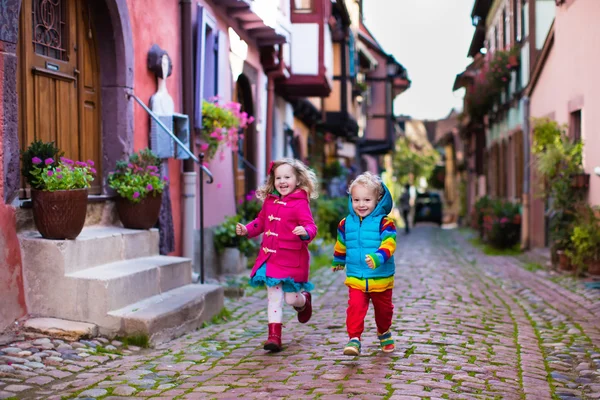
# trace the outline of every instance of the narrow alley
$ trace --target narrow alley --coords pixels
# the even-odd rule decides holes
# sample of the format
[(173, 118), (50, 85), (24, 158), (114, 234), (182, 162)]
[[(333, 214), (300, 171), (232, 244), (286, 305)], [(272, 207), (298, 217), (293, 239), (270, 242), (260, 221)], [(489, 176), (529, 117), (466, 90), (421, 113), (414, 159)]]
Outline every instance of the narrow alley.
[[(372, 313), (368, 315), (363, 351), (358, 358), (344, 356), (341, 352), (347, 339), (344, 328), (347, 293), (342, 274), (323, 267), (313, 274), (315, 310), (312, 320), (306, 325), (299, 324), (292, 309), (286, 309), (283, 338), (284, 350), (277, 354), (266, 354), (262, 348), (266, 333), (265, 291), (249, 289), (243, 298), (226, 300), (226, 308), (231, 314), (225, 323), (209, 325), (179, 339), (125, 356), (118, 350), (98, 364), (89, 363), (77, 373), (70, 372), (78, 360), (62, 366), (41, 368), (34, 372), (17, 369), (0, 377), (0, 398), (39, 399), (123, 399), (127, 398), (182, 399), (262, 398), (383, 399), (464, 398), (543, 399), (600, 399), (600, 328), (596, 322), (600, 314), (600, 291), (588, 289), (565, 276), (549, 275), (516, 258), (486, 255), (469, 243), (468, 231), (418, 227), (409, 235), (400, 234), (396, 255), (397, 277), (394, 299), (396, 314), (393, 329), (397, 338), (397, 351), (389, 356), (378, 349)], [(110, 351), (98, 345), (97, 354), (108, 355)]]

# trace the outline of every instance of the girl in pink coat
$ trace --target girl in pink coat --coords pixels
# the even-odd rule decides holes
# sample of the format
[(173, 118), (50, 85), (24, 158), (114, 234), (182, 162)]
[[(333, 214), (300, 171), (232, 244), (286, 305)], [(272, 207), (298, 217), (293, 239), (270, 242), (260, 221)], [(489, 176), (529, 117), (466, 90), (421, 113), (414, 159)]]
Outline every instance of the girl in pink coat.
[(309, 256), (308, 245), (316, 236), (317, 230), (310, 208), (309, 199), (318, 197), (316, 175), (299, 160), (287, 158), (271, 163), (268, 173), (267, 182), (257, 190), (257, 197), (263, 201), (263, 206), (256, 219), (245, 225), (239, 223), (236, 227), (236, 234), (253, 237), (263, 234), (262, 241), (256, 261), (251, 273), (250, 285), (255, 286), (266, 286), (268, 293), (268, 338), (263, 349), (275, 352), (281, 351), (281, 333), (284, 301), (295, 308), (298, 313), (298, 322), (307, 323), (312, 314), (311, 296), (309, 292), (315, 287), (308, 281), (309, 273)]

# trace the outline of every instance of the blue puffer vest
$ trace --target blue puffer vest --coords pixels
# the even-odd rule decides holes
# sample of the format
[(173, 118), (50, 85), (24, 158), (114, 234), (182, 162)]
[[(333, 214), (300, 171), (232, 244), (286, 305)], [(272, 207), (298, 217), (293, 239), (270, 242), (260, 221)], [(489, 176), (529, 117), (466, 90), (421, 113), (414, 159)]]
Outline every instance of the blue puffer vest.
[(383, 185), (385, 191), (384, 195), (371, 214), (370, 214), (361, 221), (360, 217), (353, 211), (351, 195), (349, 196), (348, 203), (350, 214), (346, 217), (345, 228), (346, 250), (346, 275), (362, 279), (379, 278), (391, 277), (395, 272), (395, 266), (393, 254), (385, 263), (374, 269), (370, 269), (365, 262), (366, 255), (377, 251), (381, 243), (380, 228), (381, 220), (391, 212), (393, 204), (391, 196), (387, 187)]

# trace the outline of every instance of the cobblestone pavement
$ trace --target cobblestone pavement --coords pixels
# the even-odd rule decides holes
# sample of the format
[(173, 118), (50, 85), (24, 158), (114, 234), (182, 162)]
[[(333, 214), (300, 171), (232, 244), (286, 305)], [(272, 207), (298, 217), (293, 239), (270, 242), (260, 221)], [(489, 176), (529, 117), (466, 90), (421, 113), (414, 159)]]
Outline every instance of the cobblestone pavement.
[(486, 256), (470, 244), (465, 233), (425, 226), (416, 228), (409, 236), (399, 235), (397, 282), (394, 297), (396, 316), (393, 328), (398, 350), (390, 355), (379, 352), (372, 312), (368, 315), (362, 355), (356, 358), (344, 356), (341, 351), (347, 339), (344, 328), (347, 295), (342, 273), (333, 273), (327, 267), (313, 275), (315, 312), (312, 320), (304, 326), (296, 322), (294, 311), (286, 309), (283, 338), (284, 352), (266, 355), (261, 345), (266, 336), (266, 303), (264, 291), (255, 291), (242, 298), (228, 301), (229, 322), (210, 325), (171, 342), (124, 356), (118, 348), (106, 350), (106, 343), (86, 347), (89, 357), (106, 357), (87, 364), (79, 359), (53, 365), (44, 358), (45, 367), (26, 370), (12, 367), (0, 369), (0, 398), (47, 399), (77, 398), (96, 399), (150, 398), (157, 399), (287, 398), (358, 399), (484, 398), (489, 399), (600, 399), (600, 291), (586, 290), (581, 284), (566, 278), (556, 279), (543, 271), (529, 272), (516, 258)]

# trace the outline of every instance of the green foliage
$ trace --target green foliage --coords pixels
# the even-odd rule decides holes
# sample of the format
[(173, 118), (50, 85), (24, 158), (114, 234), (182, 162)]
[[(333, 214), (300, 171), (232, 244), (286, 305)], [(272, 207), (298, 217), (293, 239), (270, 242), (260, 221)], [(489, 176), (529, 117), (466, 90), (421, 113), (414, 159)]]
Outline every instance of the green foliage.
[(417, 151), (411, 148), (410, 143), (406, 137), (402, 137), (397, 140), (393, 157), (393, 165), (394, 173), (397, 178), (398, 184), (403, 185), (407, 183), (411, 183), (411, 178), (415, 181), (422, 177), (429, 178), (439, 160), (439, 155), (434, 149), (425, 149)]
[(226, 248), (238, 248), (243, 255), (250, 256), (254, 256), (258, 246), (257, 242), (245, 236), (238, 236), (236, 233), (236, 227), (237, 223), (240, 223), (240, 216), (236, 215), (237, 216), (229, 216), (225, 218), (224, 222), (215, 229), (214, 234), (214, 242), (215, 248), (218, 254), (222, 254)]
[(238, 151), (239, 130), (245, 128), (255, 120), (252, 116), (248, 116), (246, 112), (242, 112), (240, 103), (230, 102), (222, 105), (215, 101), (204, 101), (202, 103), (202, 125), (201, 136), (204, 142), (200, 149), (206, 152), (206, 156), (209, 160), (213, 158), (221, 144), (225, 144), (234, 151)]
[(597, 216), (594, 209), (588, 205), (586, 205), (580, 209), (570, 237), (571, 244), (571, 248), (565, 250), (565, 254), (569, 257), (574, 266), (577, 266), (580, 273), (585, 267), (587, 262), (600, 260), (600, 220)]
[(584, 201), (584, 192), (572, 188), (573, 175), (583, 172), (582, 157), (583, 143), (579, 141), (574, 142), (566, 135), (566, 126), (560, 126), (554, 121), (547, 119), (535, 119), (534, 124), (534, 133), (532, 151), (536, 157), (534, 161), (536, 170), (541, 180), (541, 193), (549, 202), (550, 207), (548, 213), (550, 217), (549, 225), (552, 248), (556, 250), (569, 250), (576, 215), (575, 211)]
[(44, 142), (40, 140), (34, 140), (25, 151), (21, 153), (22, 165), (22, 174), (26, 179), (28, 184), (34, 189), (43, 190), (42, 182), (37, 183), (37, 175), (34, 174), (34, 167), (33, 158), (37, 156), (37, 159), (45, 161), (45, 160), (52, 159), (53, 163), (49, 165), (54, 168), (58, 166), (58, 162), (56, 160), (64, 154), (55, 146), (55, 142)]
[(521, 205), (500, 199), (495, 199), (484, 213), (483, 221), (484, 235), (485, 240), (494, 247), (500, 249), (512, 248), (519, 242), (520, 236), (520, 227), (521, 223), (520, 206)]
[(137, 335), (130, 336), (124, 337), (120, 337), (118, 336), (114, 339), (122, 342), (125, 347), (130, 346), (135, 346), (143, 348), (147, 348), (150, 347), (150, 341), (148, 336), (144, 334)]
[(491, 209), (492, 203), (492, 199), (487, 196), (483, 196), (475, 201), (474, 207), (473, 214), (471, 218), (471, 226), (475, 229), (479, 231), (480, 237), (483, 240), (483, 223), (484, 215)]
[(336, 177), (340, 177), (344, 175), (345, 171), (344, 167), (343, 167), (339, 161), (340, 160), (336, 160), (334, 161), (329, 163), (324, 166), (323, 171), (323, 178), (326, 180), (330, 180)]
[(94, 163), (91, 159), (87, 162), (75, 161), (60, 156), (60, 160), (57, 165), (55, 160), (51, 158), (44, 160), (34, 156), (31, 161), (32, 167), (29, 173), (33, 178), (34, 187), (42, 190), (49, 191), (68, 190), (89, 188), (97, 171), (93, 167)]
[(159, 168), (161, 161), (150, 149), (145, 149), (129, 156), (128, 160), (117, 162), (115, 171), (111, 172), (108, 177), (108, 185), (118, 193), (122, 197), (136, 203), (148, 196), (156, 196), (162, 193), (166, 185), (167, 177), (160, 178)]
[(445, 188), (445, 176), (446, 174), (445, 165), (436, 165), (433, 170), (428, 180), (432, 188), (442, 190)]
[(318, 230), (318, 236), (326, 241), (335, 241), (337, 237), (337, 227), (340, 221), (348, 215), (348, 197), (339, 197), (331, 199), (324, 197), (320, 197), (313, 202), (312, 201), (313, 213)]
[(248, 223), (253, 220), (257, 217), (262, 207), (263, 203), (256, 197), (256, 192), (251, 190), (245, 197), (245, 199), (241, 200), (238, 204), (237, 213), (240, 217), (240, 222)]

